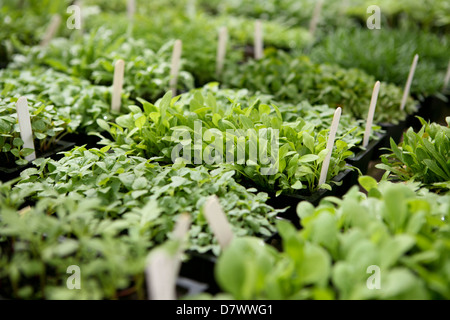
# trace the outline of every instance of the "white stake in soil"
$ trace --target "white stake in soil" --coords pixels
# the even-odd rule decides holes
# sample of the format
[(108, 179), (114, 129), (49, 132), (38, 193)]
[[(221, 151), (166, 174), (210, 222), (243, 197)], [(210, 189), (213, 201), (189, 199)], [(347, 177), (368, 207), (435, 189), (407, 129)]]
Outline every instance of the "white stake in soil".
[(450, 79), (450, 59), (449, 62), (446, 75), (444, 80), (444, 84), (443, 88), (444, 90), (448, 88), (449, 87)]
[(175, 269), (174, 264), (174, 259), (164, 250), (159, 250), (152, 253), (150, 261), (146, 268), (146, 279), (149, 298), (152, 300), (175, 300), (176, 298), (175, 290), (176, 284), (176, 276), (174, 272)]
[(314, 36), (315, 33), (317, 28), (318, 23), (322, 8), (323, 4), (323, 0), (318, 0), (316, 3), (311, 21), (310, 22), (309, 31), (312, 36)]
[(364, 137), (363, 143), (363, 147), (367, 147), (367, 145), (368, 145), (372, 127), (375, 110), (377, 102), (380, 89), (380, 81), (377, 81), (374, 87), (370, 105), (367, 119)]
[[(35, 150), (33, 136), (29, 111), (28, 107), (28, 103), (26, 97), (20, 97), (16, 103), (16, 107), (19, 125), (21, 138), (24, 143), (23, 148), (27, 148)], [(32, 161), (36, 159), (36, 154), (35, 152), (25, 157), (25, 160)]]
[(46, 47), (54, 37), (60, 25), (62, 20), (60, 15), (56, 14), (55, 13), (52, 18), (49, 26), (46, 31), (45, 35), (40, 44), (41, 47)]
[(173, 97), (176, 96), (177, 92), (177, 84), (180, 65), (181, 54), (182, 50), (182, 41), (180, 40), (176, 40), (174, 45), (172, 58), (171, 67), (171, 71), (170, 75), (171, 77), (170, 82), (170, 86), (172, 93)]
[(325, 183), (326, 181), (329, 166), (335, 139), (336, 134), (338, 127), (341, 115), (342, 110), (339, 106), (335, 111), (334, 115), (329, 135), (326, 148), (328, 152), (323, 162), (319, 181), (319, 186)]
[(180, 215), (174, 228), (173, 235), (174, 239), (178, 240), (181, 242), (179, 251), (177, 253), (174, 259), (174, 273), (175, 275), (179, 274), (180, 266), (181, 268), (181, 263), (182, 255), (184, 251), (186, 242), (186, 237), (188, 233), (191, 223), (191, 219), (189, 214), (185, 213)]
[(263, 42), (263, 37), (262, 22), (258, 19), (255, 23), (255, 28), (254, 45), (254, 49), (255, 59), (258, 60), (263, 58), (263, 47), (264, 49)]
[(175, 300), (176, 298), (175, 290), (176, 284), (176, 279), (181, 266), (181, 260), (185, 245), (187, 235), (191, 222), (190, 214), (184, 213), (179, 218), (174, 228), (173, 235), (174, 239), (181, 241), (179, 250), (173, 257), (164, 250), (158, 250), (151, 253), (149, 262), (146, 268), (146, 280), (150, 299), (155, 300)]
[(111, 108), (113, 112), (120, 112), (121, 104), (121, 99), (123, 86), (124, 76), (124, 60), (120, 59), (116, 62), (115, 66), (113, 84), (112, 101)]
[(410, 91), (411, 86), (415, 72), (417, 65), (419, 57), (419, 56), (417, 53), (414, 57), (408, 77), (405, 87), (402, 100), (401, 103), (400, 109), (403, 110), (404, 110)]
[(227, 29), (226, 27), (222, 27), (219, 31), (218, 47), (217, 51), (216, 68), (216, 76), (219, 77), (222, 73), (224, 65), (228, 35)]
[(132, 24), (134, 20), (134, 16), (136, 11), (136, 1), (134, 0), (128, 0), (127, 5), (127, 15), (130, 22), (130, 24)]
[(80, 14), (78, 18), (79, 18), (79, 22), (78, 26), (79, 32), (81, 35), (84, 33), (84, 29), (83, 12), (83, 0), (76, 0), (74, 4), (75, 6), (79, 7), (79, 10)]
[(204, 206), (204, 213), (207, 220), (222, 249), (225, 249), (231, 242), (233, 238), (233, 233), (230, 225), (220, 205), (218, 198), (214, 194), (214, 196), (209, 197)]

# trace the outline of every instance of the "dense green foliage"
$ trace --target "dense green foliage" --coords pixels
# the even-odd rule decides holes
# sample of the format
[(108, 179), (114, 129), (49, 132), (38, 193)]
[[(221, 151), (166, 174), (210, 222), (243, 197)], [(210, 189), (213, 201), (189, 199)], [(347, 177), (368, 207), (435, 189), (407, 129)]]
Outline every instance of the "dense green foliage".
[[(450, 196), (441, 196), (422, 190), (418, 191), (412, 186), (383, 182), (378, 185), (372, 177), (362, 177), (360, 181), (370, 195), (363, 195), (355, 186), (343, 199), (325, 198), (317, 208), (306, 202), (299, 203), (297, 210), (303, 229), (299, 231), (285, 221), (278, 222), (278, 229), (283, 241), (283, 251), (279, 252), (255, 238), (236, 238), (219, 258), (215, 269), (217, 281), (229, 298), (240, 299), (402, 299), (449, 299), (450, 278), (448, 272), (450, 264), (449, 220), (450, 206)], [(209, 298), (205, 294), (200, 298)]]
[(323, 39), (311, 52), (311, 58), (318, 62), (334, 63), (346, 68), (357, 68), (365, 71), (379, 80), (393, 83), (403, 88), (407, 80), (413, 58), (416, 53), (420, 57), (410, 92), (417, 97), (421, 97), (439, 93), (442, 89), (446, 70), (449, 59), (448, 54), (448, 48), (450, 44), (450, 38), (443, 37), (417, 30), (395, 30), (387, 29), (375, 30), (353, 29), (339, 29)]
[[(444, 191), (450, 191), (450, 130), (448, 126), (444, 126), (434, 123), (426, 123), (421, 117), (422, 129), (416, 133), (411, 127), (403, 134), (403, 140), (398, 146), (394, 141), (390, 140), (391, 150), (392, 153), (382, 156), (382, 164), (377, 165), (378, 168), (391, 172), (394, 179), (399, 179), (405, 181), (411, 180), (419, 182), (433, 189)], [(447, 124), (450, 124), (450, 118), (447, 116)]]
[[(313, 104), (327, 104), (332, 107), (342, 107), (344, 114), (349, 114), (353, 117), (366, 119), (374, 86), (376, 79), (357, 69), (344, 69), (334, 65), (312, 63), (309, 58), (304, 56), (296, 57), (291, 56), (279, 50), (268, 52), (264, 59), (250, 61), (233, 69), (228, 70), (224, 77), (224, 85), (234, 88), (246, 88), (252, 92), (259, 92), (273, 95), (276, 100), (297, 103), (304, 100), (308, 100)], [(387, 83), (382, 83), (378, 103), (378, 107), (375, 117), (375, 122), (395, 122), (405, 119), (406, 115), (412, 113), (415, 109), (415, 102), (409, 97), (405, 111), (399, 111), (403, 93), (398, 87)]]

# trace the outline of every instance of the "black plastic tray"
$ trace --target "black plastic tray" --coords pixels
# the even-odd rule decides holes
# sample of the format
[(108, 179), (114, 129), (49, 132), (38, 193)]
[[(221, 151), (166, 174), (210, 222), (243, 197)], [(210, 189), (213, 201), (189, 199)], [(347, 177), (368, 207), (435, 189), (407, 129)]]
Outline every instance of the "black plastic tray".
[[(51, 158), (56, 160), (62, 157), (59, 153), (70, 149), (76, 144), (73, 142), (64, 141), (60, 140), (60, 141), (56, 142), (55, 147), (51, 150), (42, 154), (37, 153), (37, 158)], [(20, 166), (10, 167), (0, 167), (0, 181), (5, 182), (16, 178), (20, 176), (20, 173), (24, 170), (33, 166), (33, 165), (30, 161), (28, 164)]]
[(293, 223), (297, 228), (301, 227), (299, 218), (296, 211), (298, 203), (304, 201), (308, 201), (316, 207), (324, 197), (331, 196), (335, 196), (339, 197), (345, 194), (350, 188), (355, 175), (359, 174), (357, 172), (349, 169), (341, 172), (335, 177), (332, 180), (336, 182), (342, 182), (341, 186), (334, 185), (331, 190), (322, 189), (317, 191), (310, 195), (305, 195), (295, 194), (275, 196), (275, 194), (269, 194), (270, 199), (266, 203), (277, 209), (283, 209), (288, 207), (286, 211), (278, 215), (279, 218), (285, 219)]
[(358, 148), (359, 152), (353, 157), (347, 158), (346, 160), (348, 164), (353, 166), (359, 169), (364, 176), (367, 173), (370, 162), (373, 158), (374, 153), (378, 151), (384, 141), (386, 134), (377, 133), (378, 139), (373, 139), (364, 150)]
[(407, 122), (407, 127), (412, 127), (416, 131), (420, 130), (422, 126), (419, 120), (415, 116), (416, 115), (421, 117), (427, 121), (440, 123), (445, 125), (446, 124), (441, 122), (447, 117), (450, 116), (450, 96), (446, 96), (447, 102), (435, 96), (431, 96), (424, 99), (421, 103), (417, 113), (412, 117), (408, 117)]
[(382, 154), (388, 153), (388, 151), (381, 149), (386, 148), (390, 148), (390, 137), (395, 141), (393, 142), (399, 143), (403, 135), (406, 125), (406, 120), (401, 120), (398, 124), (384, 123), (379, 124), (385, 132), (385, 136), (381, 142), (380, 141), (379, 148), (373, 154), (372, 160), (378, 160)]
[[(200, 253), (191, 251), (187, 251), (186, 254), (189, 257), (187, 261), (183, 262), (180, 269), (179, 277), (188, 279), (206, 286), (206, 288), (204, 287), (201, 292), (206, 292), (212, 294), (216, 294), (221, 292), (215, 278), (215, 265), (217, 261), (217, 257), (210, 252), (204, 253)], [(275, 247), (277, 250), (281, 250), (281, 239), (279, 233), (277, 231), (269, 237), (264, 238), (264, 242)], [(277, 218), (279, 220), (284, 220), (283, 218)]]

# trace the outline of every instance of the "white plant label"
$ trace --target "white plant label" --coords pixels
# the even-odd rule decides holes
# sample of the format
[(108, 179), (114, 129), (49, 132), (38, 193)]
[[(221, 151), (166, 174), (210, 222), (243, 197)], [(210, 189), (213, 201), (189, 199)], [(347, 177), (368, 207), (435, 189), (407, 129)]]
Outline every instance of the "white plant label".
[(80, 30), (81, 35), (82, 34), (84, 33), (83, 26), (84, 21), (83, 20), (83, 0), (76, 0), (74, 4), (74, 5), (78, 10), (79, 16), (76, 18), (80, 19), (78, 21), (76, 29)]
[(403, 111), (406, 105), (407, 100), (409, 96), (411, 86), (414, 76), (416, 68), (418, 63), (419, 56), (417, 53), (414, 57), (413, 62), (411, 66), (407, 81), (405, 87), (401, 103), (400, 109)]
[(174, 273), (176, 276), (179, 272), (181, 265), (181, 261), (182, 255), (184, 251), (184, 246), (186, 241), (186, 237), (188, 233), (191, 223), (191, 219), (189, 214), (185, 213), (180, 215), (174, 228), (173, 235), (174, 239), (178, 240), (181, 242), (179, 251), (177, 253), (174, 259), (174, 263), (173, 265), (174, 269)]
[(120, 59), (116, 62), (115, 66), (113, 83), (112, 102), (111, 107), (112, 111), (116, 112), (120, 112), (121, 104), (121, 99), (123, 86), (124, 76), (124, 71), (125, 65), (124, 60)]
[[(19, 125), (21, 138), (24, 141), (23, 148), (27, 148), (35, 150), (34, 143), (33, 134), (31, 124), (30, 116), (28, 107), (28, 103), (26, 97), (20, 97), (16, 103), (16, 107)], [(29, 155), (25, 157), (25, 160), (32, 161), (36, 159), (36, 155), (35, 151)]]
[(151, 300), (175, 300), (176, 298), (175, 290), (176, 284), (176, 276), (174, 272), (175, 269), (174, 264), (174, 259), (164, 250), (157, 250), (151, 254), (150, 260), (146, 268), (146, 279), (148, 291), (148, 295)]
[(339, 106), (335, 111), (334, 115), (329, 135), (326, 148), (328, 152), (323, 162), (319, 181), (319, 186), (325, 183), (326, 181), (329, 166), (335, 139), (341, 115), (342, 110)]
[(363, 142), (363, 147), (367, 147), (369, 140), (371, 132), (375, 110), (377, 102), (380, 89), (380, 81), (377, 81), (374, 87), (368, 114), (365, 131)]
[(174, 45), (172, 57), (171, 67), (171, 71), (170, 76), (171, 76), (170, 83), (170, 87), (172, 92), (172, 96), (175, 97), (177, 93), (177, 84), (180, 65), (180, 62), (182, 50), (182, 41), (180, 40), (176, 40)]
[(186, 12), (187, 16), (193, 19), (195, 18), (197, 13), (195, 12), (197, 11), (196, 6), (196, 0), (188, 0), (187, 4), (186, 5)]
[(316, 31), (320, 16), (323, 4), (323, 0), (318, 0), (316, 3), (311, 21), (310, 20), (309, 32), (313, 37)]
[(45, 35), (40, 44), (41, 47), (46, 47), (54, 37), (60, 25), (62, 20), (60, 15), (56, 14), (52, 18), (49, 26), (46, 31)]
[(444, 90), (448, 88), (449, 87), (450, 79), (450, 59), (449, 62), (446, 75), (444, 80), (444, 84), (443, 88)]
[(217, 51), (216, 68), (216, 74), (218, 78), (222, 73), (224, 65), (228, 35), (227, 29), (226, 27), (222, 27), (219, 31), (218, 47)]
[(178, 240), (184, 240), (185, 237), (189, 229), (191, 221), (189, 214), (185, 213), (179, 217), (173, 231), (173, 237)]
[(254, 58), (258, 60), (263, 58), (263, 47), (264, 49), (263, 41), (263, 37), (262, 22), (258, 19), (255, 23), (255, 27), (254, 46)]
[(127, 5), (127, 12), (128, 18), (131, 24), (133, 22), (135, 13), (136, 11), (136, 1), (134, 0), (128, 0)]
[(214, 196), (209, 197), (204, 206), (204, 213), (207, 220), (222, 249), (225, 249), (231, 242), (233, 238), (233, 233), (230, 225), (220, 205), (218, 198), (214, 194)]

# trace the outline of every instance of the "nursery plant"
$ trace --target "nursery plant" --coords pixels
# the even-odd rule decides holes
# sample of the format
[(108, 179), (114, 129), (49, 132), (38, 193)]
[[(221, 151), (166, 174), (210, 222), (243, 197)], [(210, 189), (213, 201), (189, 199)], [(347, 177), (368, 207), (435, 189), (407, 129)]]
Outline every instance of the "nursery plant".
[(244, 105), (230, 102), (226, 107), (218, 105), (213, 94), (204, 95), (198, 90), (188, 103), (179, 96), (173, 98), (170, 91), (154, 105), (140, 98), (144, 110), (136, 106), (130, 106), (131, 113), (116, 118), (115, 123), (108, 123), (99, 119), (98, 124), (113, 137), (113, 141), (105, 138), (99, 143), (130, 150), (135, 154), (147, 157), (161, 157), (161, 161), (167, 163), (206, 164), (214, 168), (223, 166), (234, 171), (257, 187), (276, 194), (297, 192), (301, 189), (308, 194), (320, 188), (331, 189), (331, 179), (340, 172), (349, 169), (344, 160), (352, 154), (346, 142), (337, 139), (333, 151), (326, 184), (319, 186), (318, 182), (322, 163), (327, 153), (326, 146), (328, 135), (328, 129), (316, 130), (315, 126), (300, 119), (292, 122), (284, 122), (278, 108), (274, 105), (270, 106), (256, 101), (251, 105)]
[[(306, 56), (293, 57), (286, 53), (281, 51), (266, 50), (266, 57), (259, 60), (252, 60), (227, 72), (224, 76), (223, 85), (232, 88), (247, 88), (253, 93), (258, 92), (273, 95), (277, 101), (296, 103), (307, 99), (311, 104), (327, 104), (331, 107), (342, 107), (344, 114), (348, 114), (357, 119), (363, 119), (367, 117), (375, 79), (358, 69), (344, 69), (335, 65), (323, 64), (315, 64)], [(382, 82), (374, 121), (380, 123), (396, 123), (415, 111), (416, 107), (414, 100), (409, 98), (404, 110), (400, 110), (400, 104), (403, 94), (402, 90), (391, 84)]]
[[(219, 82), (212, 82), (200, 88), (194, 89), (180, 96), (180, 103), (189, 104), (199, 92), (206, 97), (209, 93), (213, 94), (219, 108), (226, 108), (230, 102), (244, 106), (247, 105), (252, 105), (256, 103), (273, 104), (277, 106), (281, 114), (283, 121), (290, 122), (294, 122), (298, 120), (313, 124), (316, 130), (319, 131), (330, 128), (335, 110), (327, 105), (311, 105), (307, 100), (296, 103), (286, 103), (275, 100), (273, 96), (269, 95), (259, 94), (252, 95), (247, 89), (232, 89), (220, 88)], [(349, 149), (357, 150), (361, 146), (365, 129), (365, 125), (366, 119), (354, 119), (348, 114), (342, 114), (340, 120), (337, 135), (338, 139), (345, 141), (348, 145)], [(372, 125), (370, 136), (370, 140), (377, 139), (382, 132), (381, 127), (377, 125)], [(271, 112), (276, 117), (276, 111), (274, 108)]]
[(411, 89), (411, 93), (416, 97), (422, 99), (427, 96), (440, 94), (443, 85), (448, 62), (447, 49), (449, 45), (450, 38), (412, 29), (404, 30), (397, 30), (384, 28), (380, 30), (354, 29), (339, 29), (325, 37), (322, 42), (316, 44), (310, 55), (313, 60), (320, 63), (334, 63), (346, 68), (357, 68), (363, 70), (381, 81), (391, 82), (400, 87), (404, 87), (407, 80), (414, 54), (419, 54), (419, 62), (416, 69)]
[(391, 179), (403, 181), (413, 181), (418, 182), (438, 192), (449, 192), (450, 188), (450, 117), (446, 117), (447, 126), (443, 126), (436, 123), (426, 122), (423, 118), (418, 117), (422, 124), (422, 128), (418, 132), (414, 132), (413, 128), (409, 128), (403, 135), (403, 141), (397, 145), (391, 138), (390, 144), (391, 148), (389, 154), (386, 154), (381, 157), (382, 163), (377, 165), (377, 168), (385, 170), (390, 174)]
[[(31, 64), (48, 66), (54, 69), (75, 77), (89, 80), (93, 84), (112, 86), (115, 62), (120, 59), (125, 60), (124, 89), (134, 99), (138, 97), (154, 100), (162, 96), (170, 87), (171, 58), (174, 41), (169, 41), (156, 51), (149, 49), (146, 42), (141, 39), (136, 39), (120, 34), (115, 34), (102, 26), (79, 39), (56, 38), (46, 48), (36, 47), (20, 47), (21, 56), (17, 56), (12, 64), (13, 68), (23, 68)], [(192, 75), (184, 71), (182, 65), (178, 78), (178, 90), (183, 91), (193, 87), (193, 80)]]
[[(28, 99), (28, 104), (32, 129), (33, 131), (34, 145), (38, 156), (53, 148), (57, 142), (63, 138), (65, 134), (72, 132), (78, 125), (75, 121), (71, 121), (66, 110), (62, 110), (56, 111), (54, 106), (45, 104), (37, 100)], [(18, 165), (24, 165), (29, 162), (23, 158), (32, 153), (33, 149), (23, 147), (24, 142), (21, 138), (16, 109), (16, 103), (19, 97), (4, 95), (4, 90), (0, 95), (0, 160), (2, 168), (12, 168)]]
[[(66, 119), (70, 119), (72, 131), (79, 133), (86, 133), (92, 131), (98, 131), (99, 128), (95, 120), (99, 118), (106, 120), (111, 120), (115, 116), (114, 112), (110, 111), (111, 105), (111, 96), (112, 88), (103, 86), (91, 85), (89, 81), (70, 76), (54, 70), (50, 68), (38, 67), (26, 69), (10, 69), (0, 70), (0, 85), (3, 89), (2, 94), (6, 94), (9, 96), (25, 96), (44, 103), (53, 105), (56, 113)], [(122, 102), (125, 106), (131, 102), (127, 99), (128, 94), (124, 93), (122, 97)]]
[[(277, 225), (283, 244), (281, 252), (255, 238), (249, 237), (235, 239), (220, 256), (215, 267), (216, 279), (226, 295), (221, 297), (236, 299), (324, 300), (331, 299), (355, 300), (394, 299), (447, 299), (450, 295), (448, 274), (447, 270), (450, 262), (448, 237), (449, 227), (448, 221), (450, 197), (437, 195), (424, 190), (418, 190), (416, 185), (395, 184), (385, 181), (377, 185), (375, 179), (366, 176), (359, 179), (369, 195), (362, 194), (355, 185), (343, 199), (331, 197), (323, 199), (317, 208), (306, 202), (299, 203), (297, 210), (303, 228), (299, 232), (287, 221), (279, 221)], [(196, 297), (203, 299), (212, 298), (207, 293)], [(377, 271), (380, 278), (376, 280)]]
[(113, 218), (118, 226), (126, 224), (128, 219), (140, 221), (141, 225), (149, 225), (150, 239), (158, 244), (165, 241), (179, 215), (184, 212), (191, 214), (193, 225), (190, 231), (190, 249), (199, 252), (213, 251), (216, 255), (220, 250), (210, 231), (200, 210), (206, 198), (212, 194), (217, 194), (224, 208), (229, 214), (229, 219), (237, 235), (258, 235), (268, 237), (274, 232), (274, 218), (280, 210), (276, 210), (265, 204), (268, 196), (263, 193), (255, 193), (255, 189), (248, 189), (236, 183), (233, 177), (236, 172), (219, 169), (210, 172), (203, 166), (191, 168), (180, 165), (163, 167), (151, 160), (129, 155), (124, 151), (117, 150), (113, 153), (108, 152), (109, 146), (102, 149), (87, 149), (83, 147), (78, 147), (66, 153), (64, 157), (58, 161), (47, 159), (40, 159), (35, 162), (36, 167), (23, 171), (20, 179), (12, 190), (9, 200), (17, 209), (28, 201), (49, 204), (51, 214), (51, 204), (63, 201), (67, 195), (75, 195), (99, 200), (99, 205), (93, 208), (98, 217)]

